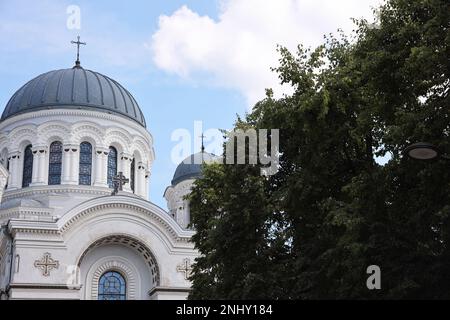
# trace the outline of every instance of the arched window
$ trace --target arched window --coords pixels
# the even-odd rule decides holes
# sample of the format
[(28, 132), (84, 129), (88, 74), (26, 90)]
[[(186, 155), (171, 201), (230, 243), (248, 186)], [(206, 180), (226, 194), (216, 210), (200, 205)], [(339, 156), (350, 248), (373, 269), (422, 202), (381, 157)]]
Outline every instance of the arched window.
[(56, 142), (51, 143), (50, 147), (49, 160), (49, 168), (48, 185), (57, 185), (61, 184), (62, 161), (62, 143), (58, 141), (54, 141)]
[[(5, 149), (2, 153), (1, 157), (0, 162), (6, 169), (9, 173), (9, 164), (8, 153)], [(7, 178), (6, 183), (4, 189), (7, 189), (8, 185), (8, 180)]]
[(79, 184), (82, 185), (91, 185), (91, 181), (92, 161), (92, 145), (88, 142), (82, 142), (80, 145), (79, 171)]
[(130, 174), (130, 186), (133, 193), (135, 192), (135, 159), (134, 157), (131, 163)]
[(123, 276), (119, 273), (115, 271), (108, 271), (102, 275), (99, 280), (98, 289), (98, 300), (126, 300), (126, 282)]
[[(6, 168), (9, 173), (9, 171), (10, 163), (8, 158), (6, 158), (6, 165), (7, 163)], [(6, 189), (8, 188), (8, 184), (9, 180), (8, 178), (4, 188)]]
[(29, 145), (25, 148), (24, 153), (23, 171), (22, 180), (22, 187), (28, 187), (32, 181), (33, 160), (32, 146), (30, 145)]
[(113, 177), (117, 175), (117, 150), (113, 147), (109, 147), (108, 161), (107, 174), (107, 182), (109, 187), (111, 188), (115, 187), (113, 185)]

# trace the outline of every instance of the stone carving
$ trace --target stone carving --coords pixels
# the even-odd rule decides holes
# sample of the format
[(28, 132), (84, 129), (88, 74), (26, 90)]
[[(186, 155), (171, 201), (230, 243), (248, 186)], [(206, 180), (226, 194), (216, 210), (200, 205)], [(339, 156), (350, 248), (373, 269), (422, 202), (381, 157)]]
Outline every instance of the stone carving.
[(46, 252), (41, 260), (36, 260), (33, 265), (37, 268), (41, 269), (42, 271), (43, 276), (49, 276), (52, 269), (58, 269), (59, 267), (59, 261), (52, 259), (50, 253)]
[(177, 266), (176, 270), (178, 271), (176, 272), (183, 272), (185, 280), (189, 280), (188, 279), (192, 270), (191, 264), (189, 258), (185, 258), (181, 264)]

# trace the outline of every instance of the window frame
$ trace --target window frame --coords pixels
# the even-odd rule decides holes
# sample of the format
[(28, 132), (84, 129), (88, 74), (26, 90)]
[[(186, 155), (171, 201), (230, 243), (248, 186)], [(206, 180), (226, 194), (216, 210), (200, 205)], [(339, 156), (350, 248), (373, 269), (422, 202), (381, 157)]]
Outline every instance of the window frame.
[[(62, 170), (63, 154), (64, 150), (62, 141), (56, 140), (51, 143), (49, 147), (48, 168), (48, 185), (61, 185), (62, 179)], [(60, 149), (59, 151), (57, 150), (52, 150), (53, 146), (57, 145), (55, 144), (58, 144)], [(57, 168), (59, 165), (59, 171), (58, 169), (54, 170), (57, 172), (51, 172), (53, 171), (52, 166)], [(51, 158), (54, 156), (60, 159), (56, 159), (56, 161), (55, 161)], [(52, 180), (55, 179), (57, 180)]]
[[(114, 188), (113, 181), (113, 177), (117, 175), (118, 169), (118, 150), (114, 146), (110, 146), (107, 158), (107, 184), (109, 188)], [(112, 166), (112, 162), (113, 158), (112, 158), (111, 154), (112, 149), (115, 153), (115, 158), (114, 167)]]
[[(98, 289), (97, 300), (127, 300), (127, 280), (125, 276), (119, 271), (114, 269), (106, 270), (99, 278), (98, 283)], [(105, 283), (108, 279), (105, 277), (112, 278), (117, 278), (120, 286), (119, 293), (115, 293), (107, 292), (105, 288)], [(107, 297), (116, 297), (119, 299), (104, 299)]]
[[(25, 146), (23, 153), (23, 157), (22, 176), (22, 188), (24, 188), (29, 187), (32, 182), (34, 156), (32, 148), (32, 144), (29, 144)], [(26, 170), (29, 170), (29, 177), (28, 174), (26, 176)], [(27, 160), (29, 161), (28, 166), (27, 164)]]
[[(88, 185), (88, 186), (92, 185), (92, 180), (93, 158), (93, 148), (92, 144), (88, 141), (84, 141), (80, 143), (79, 148), (80, 152), (79, 153), (79, 161), (78, 166), (79, 164), (78, 184), (81, 185)], [(86, 157), (90, 159), (89, 163), (87, 162), (82, 161), (83, 154), (84, 155), (88, 156), (88, 152), (83, 152), (83, 145), (88, 145), (90, 146), (89, 157)], [(81, 172), (83, 172), (82, 167), (85, 166), (89, 166), (89, 170), (88, 168), (89, 173), (87, 174)], [(85, 177), (86, 181), (82, 181)]]

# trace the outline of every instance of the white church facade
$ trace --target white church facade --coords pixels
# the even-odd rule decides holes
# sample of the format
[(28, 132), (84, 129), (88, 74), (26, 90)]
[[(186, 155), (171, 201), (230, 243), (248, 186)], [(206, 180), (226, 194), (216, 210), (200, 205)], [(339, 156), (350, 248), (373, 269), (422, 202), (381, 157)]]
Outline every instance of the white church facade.
[[(184, 198), (200, 173), (200, 164), (181, 163), (164, 195), (168, 204), (168, 212), (152, 203), (148, 197), (152, 165), (155, 157), (152, 137), (147, 129), (144, 117), (136, 101), (130, 93), (116, 81), (97, 72), (82, 68), (78, 60), (74, 68), (51, 71), (29, 81), (13, 95), (6, 106), (0, 121), (0, 299), (186, 299), (191, 285), (188, 276), (193, 262), (198, 253), (190, 239), (195, 231), (189, 229), (189, 204)], [(128, 180), (118, 192), (113, 192), (119, 172)]]

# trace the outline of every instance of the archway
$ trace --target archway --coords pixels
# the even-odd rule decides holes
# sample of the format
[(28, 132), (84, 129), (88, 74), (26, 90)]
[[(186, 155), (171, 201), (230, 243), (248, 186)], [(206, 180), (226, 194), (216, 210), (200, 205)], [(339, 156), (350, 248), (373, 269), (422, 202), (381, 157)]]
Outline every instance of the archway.
[(160, 281), (160, 274), (158, 265), (154, 256), (148, 247), (138, 240), (127, 235), (122, 235), (116, 234), (103, 237), (95, 241), (85, 249), (78, 261), (78, 265), (80, 272), (80, 279), (84, 289), (83, 294), (83, 299), (97, 299), (99, 292), (99, 279), (107, 272), (117, 272), (123, 275), (126, 285), (126, 299), (134, 300), (145, 299), (149, 298), (148, 293), (151, 289), (159, 285)]

